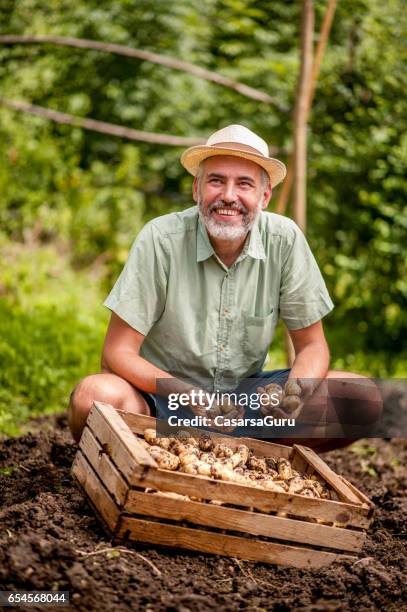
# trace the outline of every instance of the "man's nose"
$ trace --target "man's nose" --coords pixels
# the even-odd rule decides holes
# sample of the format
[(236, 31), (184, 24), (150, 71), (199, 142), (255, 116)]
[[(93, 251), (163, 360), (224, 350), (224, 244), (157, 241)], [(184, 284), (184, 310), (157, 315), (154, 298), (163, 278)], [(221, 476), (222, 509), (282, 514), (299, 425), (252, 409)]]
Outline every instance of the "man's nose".
[(231, 203), (235, 201), (236, 199), (236, 191), (234, 183), (231, 181), (229, 181), (224, 184), (223, 195), (223, 200), (227, 203)]

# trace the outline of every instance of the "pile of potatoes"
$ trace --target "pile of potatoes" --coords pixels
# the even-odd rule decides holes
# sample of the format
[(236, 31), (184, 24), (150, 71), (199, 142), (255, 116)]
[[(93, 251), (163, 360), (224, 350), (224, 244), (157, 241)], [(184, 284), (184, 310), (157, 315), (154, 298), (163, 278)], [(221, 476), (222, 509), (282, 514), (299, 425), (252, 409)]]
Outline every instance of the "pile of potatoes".
[(175, 471), (183, 472), (187, 474), (200, 475), (220, 480), (235, 482), (275, 492), (282, 492), (293, 493), (315, 498), (331, 499), (331, 492), (323, 481), (317, 476), (302, 475), (297, 471), (293, 469), (289, 460), (285, 458), (258, 457), (243, 443), (234, 450), (223, 443), (218, 443), (209, 436), (205, 436), (197, 438), (192, 437), (186, 432), (183, 436), (165, 438), (156, 436), (156, 431), (152, 429), (146, 429), (143, 437), (138, 439), (154, 459), (160, 468)]

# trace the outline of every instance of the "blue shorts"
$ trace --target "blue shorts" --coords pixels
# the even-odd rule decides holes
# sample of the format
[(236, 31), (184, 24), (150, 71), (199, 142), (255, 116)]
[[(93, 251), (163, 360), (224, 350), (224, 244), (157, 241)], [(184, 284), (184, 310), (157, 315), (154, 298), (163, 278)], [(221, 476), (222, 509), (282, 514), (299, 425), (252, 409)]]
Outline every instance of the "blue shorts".
[[(268, 371), (259, 372), (241, 382), (237, 388), (232, 391), (238, 395), (245, 394), (247, 395), (255, 394), (258, 387), (267, 385), (273, 383), (279, 384), (284, 387), (290, 372), (290, 368)], [(142, 392), (150, 408), (152, 416), (165, 420), (174, 413), (168, 406), (168, 398), (159, 395)], [(243, 428), (237, 427), (231, 435), (238, 436), (262, 437), (257, 426), (252, 433), (247, 427)], [(177, 417), (189, 419), (192, 415), (191, 409), (179, 407), (177, 411)], [(245, 407), (245, 416), (255, 416), (250, 407)], [(202, 429), (208, 429), (203, 426)]]

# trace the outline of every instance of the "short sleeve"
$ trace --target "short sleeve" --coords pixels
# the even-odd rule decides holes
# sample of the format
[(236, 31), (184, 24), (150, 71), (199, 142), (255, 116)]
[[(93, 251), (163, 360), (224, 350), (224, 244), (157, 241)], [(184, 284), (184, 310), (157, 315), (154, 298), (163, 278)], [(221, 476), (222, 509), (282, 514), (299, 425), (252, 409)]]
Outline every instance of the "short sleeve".
[(292, 222), (285, 247), (285, 257), (282, 268), (280, 292), (280, 315), (289, 329), (293, 330), (307, 327), (320, 320), (333, 309), (334, 305), (330, 297), (320, 270), (303, 233), (296, 224)]
[(133, 244), (127, 261), (118, 279), (104, 303), (104, 305), (114, 312), (136, 330), (145, 336), (154, 324), (161, 316), (165, 306), (166, 298), (167, 277), (165, 265), (168, 260), (162, 242), (162, 237), (150, 222), (140, 232)]

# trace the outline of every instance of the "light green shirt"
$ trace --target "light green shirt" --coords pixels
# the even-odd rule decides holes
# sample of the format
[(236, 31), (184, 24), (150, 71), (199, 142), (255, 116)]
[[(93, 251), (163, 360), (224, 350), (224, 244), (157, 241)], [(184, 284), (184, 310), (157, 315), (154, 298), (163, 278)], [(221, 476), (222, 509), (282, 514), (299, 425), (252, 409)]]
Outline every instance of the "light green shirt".
[(227, 268), (217, 257), (195, 206), (182, 212), (161, 216), (146, 224), (135, 240), (125, 267), (104, 304), (137, 331), (146, 336), (140, 354), (155, 365), (177, 377), (199, 384), (210, 379), (214, 390), (225, 391), (235, 387), (242, 379), (262, 369), (280, 316), (290, 330), (306, 327), (318, 321), (332, 310), (333, 306), (317, 264), (302, 232), (291, 219), (273, 213), (262, 212), (246, 241), (242, 253), (231, 267)]

